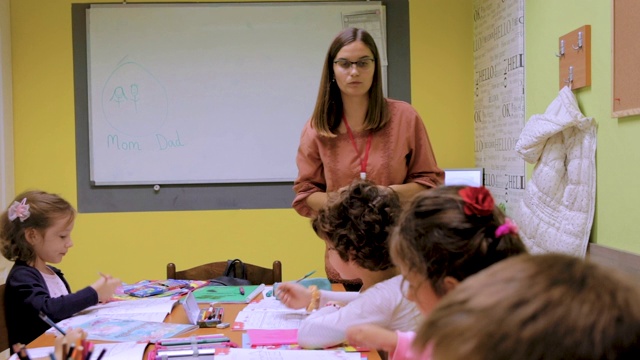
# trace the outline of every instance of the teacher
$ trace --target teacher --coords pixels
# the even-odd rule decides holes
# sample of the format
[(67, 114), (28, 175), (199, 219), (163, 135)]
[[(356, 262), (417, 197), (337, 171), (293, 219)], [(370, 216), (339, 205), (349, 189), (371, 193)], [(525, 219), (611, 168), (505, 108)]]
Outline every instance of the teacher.
[[(380, 186), (387, 186), (397, 193), (404, 204), (420, 191), (440, 185), (444, 182), (444, 172), (438, 166), (423, 122), (415, 109), (406, 102), (383, 98), (380, 55), (372, 37), (366, 30), (355, 28), (346, 28), (338, 34), (329, 47), (324, 64), (315, 108), (310, 120), (304, 125), (296, 158), (298, 175), (293, 188), (296, 194), (292, 206), (301, 216), (312, 217), (326, 204), (329, 194), (349, 185), (356, 178), (368, 179)], [(335, 270), (331, 268), (325, 254), (325, 264), (328, 278), (334, 282), (343, 282), (348, 290), (360, 288), (357, 283), (353, 286), (341, 280)]]

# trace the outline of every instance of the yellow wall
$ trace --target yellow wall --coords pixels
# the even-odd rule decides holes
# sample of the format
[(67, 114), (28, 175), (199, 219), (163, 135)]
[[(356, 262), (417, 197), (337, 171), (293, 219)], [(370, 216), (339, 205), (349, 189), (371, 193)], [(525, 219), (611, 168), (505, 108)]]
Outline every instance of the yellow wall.
[[(70, 281), (72, 288), (77, 289), (95, 280), (99, 271), (119, 276), (126, 282), (165, 277), (165, 264), (173, 260), (179, 269), (206, 262), (238, 257), (255, 264), (268, 265), (275, 259), (283, 261), (284, 280), (298, 277), (312, 269), (323, 270), (323, 244), (311, 230), (308, 220), (299, 216), (291, 209), (272, 210), (200, 211), (79, 214), (73, 236), (75, 246), (60, 265)], [(72, 0), (11, 0), (11, 12), (15, 145), (15, 191), (37, 188), (60, 194), (73, 203), (77, 204), (72, 46), (71, 29), (71, 6)], [(411, 31), (412, 91), (413, 103), (425, 120), (441, 167), (473, 167), (473, 102), (472, 89), (473, 75), (471, 2), (411, 1)]]
[(574, 91), (584, 115), (595, 118), (598, 124), (597, 149), (597, 204), (592, 239), (599, 244), (640, 254), (640, 242), (637, 235), (640, 231), (639, 211), (640, 193), (637, 189), (640, 181), (640, 149), (637, 144), (640, 133), (640, 115), (617, 119), (611, 117), (612, 82), (612, 63), (611, 58), (612, 40), (612, 2), (599, 0), (538, 0), (526, 2), (525, 12), (526, 96), (526, 108), (527, 118), (534, 114), (542, 113), (558, 93), (558, 60), (554, 55), (558, 47), (558, 38), (584, 25), (591, 25), (592, 47), (592, 86)]
[(473, 77), (473, 2), (468, 0), (462, 1), (421, 0), (410, 2), (410, 17), (411, 31), (410, 38), (411, 60), (412, 102), (422, 116), (429, 132), (430, 138), (440, 166), (448, 168), (457, 167), (475, 167), (473, 107), (474, 94)]

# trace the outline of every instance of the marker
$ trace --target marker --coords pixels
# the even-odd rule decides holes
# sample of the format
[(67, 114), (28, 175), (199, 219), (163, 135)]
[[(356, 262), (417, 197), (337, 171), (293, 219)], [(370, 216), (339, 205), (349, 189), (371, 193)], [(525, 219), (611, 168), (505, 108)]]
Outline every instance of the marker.
[(219, 310), (217, 314), (217, 318), (219, 322), (222, 322), (223, 314), (223, 308), (221, 307), (217, 309), (219, 309)]
[(99, 355), (96, 360), (101, 360), (105, 354), (107, 349), (105, 348), (103, 348), (99, 354)]
[(64, 336), (67, 334), (58, 326), (45, 314), (41, 311), (39, 313), (39, 317), (48, 324), (53, 327), (60, 333)]
[(241, 295), (245, 295), (245, 292), (244, 287), (240, 286), (239, 291)]

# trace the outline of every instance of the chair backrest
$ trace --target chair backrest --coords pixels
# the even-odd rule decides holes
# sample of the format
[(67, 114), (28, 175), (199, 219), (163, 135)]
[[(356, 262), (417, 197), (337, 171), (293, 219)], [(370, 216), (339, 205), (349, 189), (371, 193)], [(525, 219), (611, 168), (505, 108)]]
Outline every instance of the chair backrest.
[[(168, 263), (166, 269), (167, 275), (167, 279), (203, 280), (212, 279), (223, 275), (227, 265), (226, 261), (221, 262), (214, 262), (197, 266), (189, 269), (177, 271), (175, 263)], [(271, 284), (282, 281), (282, 266), (280, 260), (275, 260), (272, 265), (272, 268), (267, 268), (256, 265), (245, 263), (246, 277), (252, 284)], [(235, 274), (241, 274), (242, 271), (237, 263)]]
[(5, 288), (6, 284), (2, 284), (0, 287), (0, 352), (4, 351), (4, 350), (9, 348), (8, 328), (7, 327), (5, 313)]

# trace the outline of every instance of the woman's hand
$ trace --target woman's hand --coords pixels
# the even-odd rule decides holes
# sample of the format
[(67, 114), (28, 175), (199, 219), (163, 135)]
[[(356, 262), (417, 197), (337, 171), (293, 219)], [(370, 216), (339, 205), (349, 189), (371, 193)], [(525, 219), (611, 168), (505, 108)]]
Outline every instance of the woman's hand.
[(353, 346), (357, 346), (372, 349), (382, 350), (390, 353), (395, 351), (398, 338), (395, 332), (373, 324), (364, 324), (360, 325), (356, 325), (348, 328), (346, 334), (348, 343)]
[(277, 291), (276, 295), (279, 300), (286, 306), (293, 309), (299, 309), (306, 308), (310, 303), (312, 299), (312, 291), (299, 284), (291, 282), (287, 282), (285, 283), (280, 283), (277, 287)]
[(101, 277), (95, 282), (91, 286), (97, 292), (98, 296), (98, 300), (103, 303), (107, 302), (111, 299), (117, 288), (119, 286), (122, 284), (121, 280), (113, 277), (109, 275), (101, 274)]

